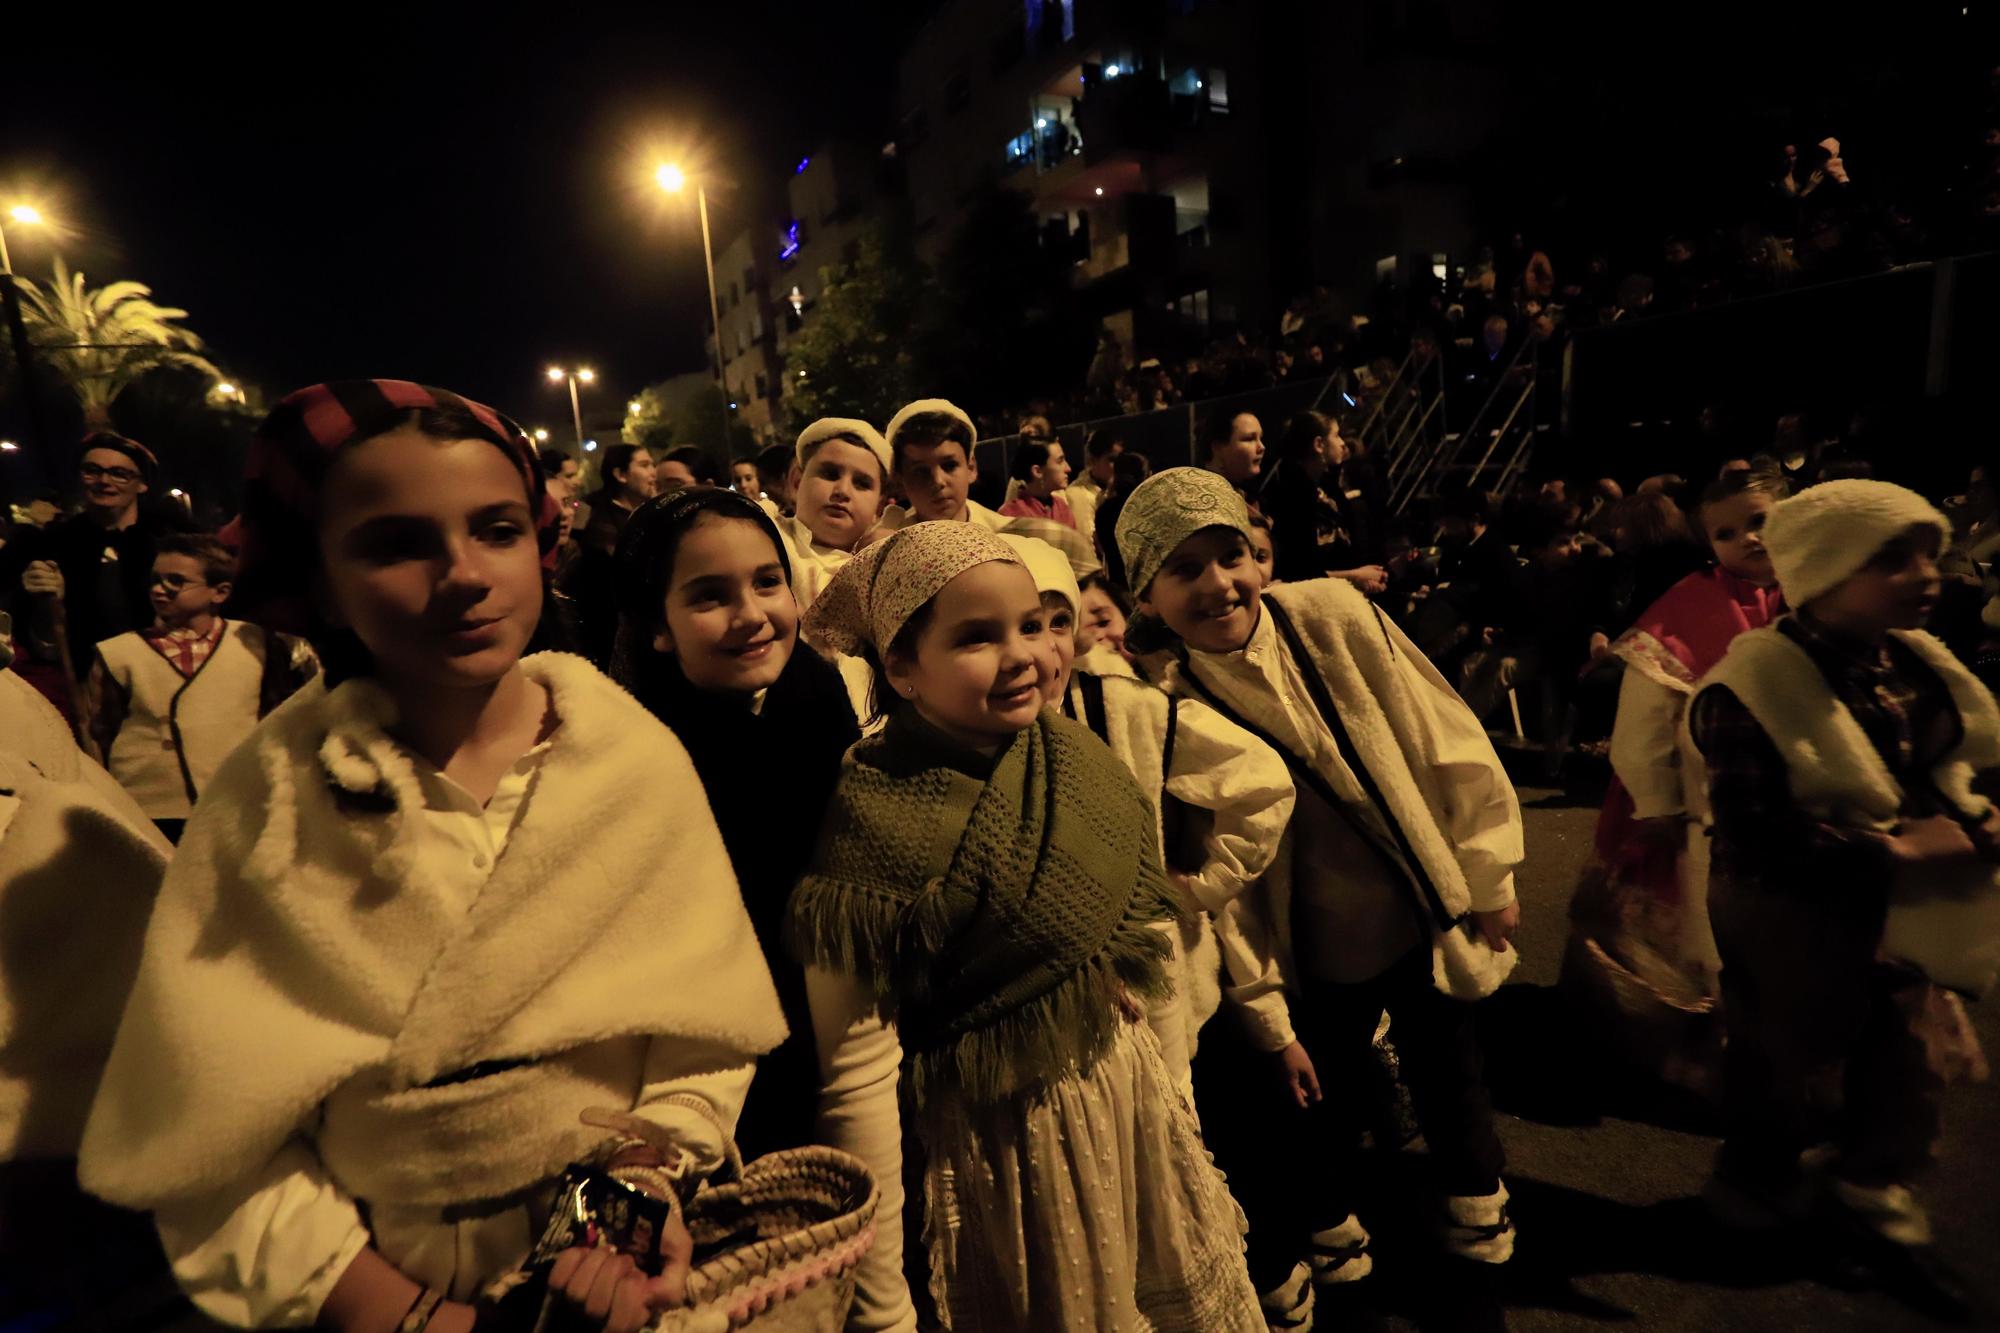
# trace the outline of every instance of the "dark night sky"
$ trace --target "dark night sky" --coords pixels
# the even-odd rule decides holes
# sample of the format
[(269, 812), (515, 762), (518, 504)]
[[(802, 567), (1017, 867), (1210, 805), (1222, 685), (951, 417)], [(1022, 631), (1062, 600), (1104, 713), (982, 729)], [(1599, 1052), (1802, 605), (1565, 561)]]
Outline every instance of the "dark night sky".
[[(563, 409), (540, 373), (550, 360), (590, 360), (617, 402), (646, 381), (699, 366), (706, 297), (692, 196), (675, 203), (649, 183), (661, 147), (683, 146), (720, 176), (767, 188), (829, 129), (887, 136), (897, 46), (922, 4), (735, 1), (615, 8), (556, 4), (496, 23), (467, 6), (327, 9), (313, 23), (291, 10), (237, 24), (214, 10), (145, 29), (121, 15), (80, 32), (72, 10), (47, 5), (46, 34), (8, 18), (11, 53), (0, 97), (0, 199), (31, 195), (73, 227), (62, 253), (95, 284), (128, 276), (151, 284), (162, 303), (183, 306), (222, 367), (277, 393), (320, 379), (373, 374), (438, 383), (496, 403), (532, 421), (560, 421)], [(41, 278), (52, 254), (48, 241), (17, 227), (8, 234), (18, 270)], [(710, 193), (718, 231), (756, 205), (750, 190)]]

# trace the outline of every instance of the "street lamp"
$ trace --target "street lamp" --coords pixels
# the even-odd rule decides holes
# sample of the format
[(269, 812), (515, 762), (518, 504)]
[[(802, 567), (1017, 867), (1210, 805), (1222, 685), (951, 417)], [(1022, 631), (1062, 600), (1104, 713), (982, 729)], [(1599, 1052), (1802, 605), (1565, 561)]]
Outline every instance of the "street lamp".
[[(705, 188), (697, 180), (696, 189), (702, 233), (703, 251), (715, 344), (714, 372), (719, 387), (722, 383), (723, 365), (723, 341), (719, 318), (719, 307), (706, 200)], [(655, 177), (661, 188), (668, 193), (680, 193), (687, 183), (686, 174), (678, 165), (663, 164), (658, 167)]]
[(576, 439), (580, 450), (584, 441), (581, 419), (578, 384), (593, 384), (596, 378), (594, 370), (585, 367), (570, 371), (558, 366), (550, 366), (547, 371), (547, 377), (551, 383), (568, 382), (569, 394), (571, 398)]
[[(47, 453), (49, 438), (43, 418), (43, 410), (17, 285), (5, 239), (4, 228), (0, 228), (0, 307), (4, 307), (4, 316), (8, 325), (16, 363), (19, 368), (22, 394), (26, 404), (33, 443)], [(9, 220), (22, 226), (47, 226), (46, 219), (39, 209), (27, 204), (15, 204), (8, 209)]]

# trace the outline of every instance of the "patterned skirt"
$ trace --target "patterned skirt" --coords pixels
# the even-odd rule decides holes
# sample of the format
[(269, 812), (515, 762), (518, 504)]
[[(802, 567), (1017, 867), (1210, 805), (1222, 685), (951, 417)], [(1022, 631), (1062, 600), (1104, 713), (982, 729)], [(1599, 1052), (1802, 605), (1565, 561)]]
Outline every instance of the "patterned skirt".
[(1090, 1329), (1106, 1333), (1263, 1333), (1266, 1327), (1244, 1263), (1245, 1219), (1201, 1141), (1194, 1115), (1168, 1073), (1155, 1038), (1146, 1025), (1130, 1022), (1095, 1068), (1023, 1097), (977, 1106), (943, 1096), (921, 1114), (928, 1155), (926, 1189), (932, 1293), (948, 1326), (958, 1332)]

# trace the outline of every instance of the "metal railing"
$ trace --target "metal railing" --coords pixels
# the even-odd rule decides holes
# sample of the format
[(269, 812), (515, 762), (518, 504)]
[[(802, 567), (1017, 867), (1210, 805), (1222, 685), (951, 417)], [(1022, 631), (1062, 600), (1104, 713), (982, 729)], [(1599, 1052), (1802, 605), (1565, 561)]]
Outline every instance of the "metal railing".
[[(1532, 449), (1537, 415), (1533, 406), (1539, 376), (1538, 345), (1531, 337), (1523, 342), (1465, 428), (1458, 432), (1442, 432), (1434, 443), (1420, 443), (1410, 449), (1405, 464), (1391, 480), (1390, 509), (1400, 515), (1416, 497), (1429, 493), (1448, 475), (1457, 474), (1467, 487), (1475, 485), (1499, 452), (1507, 450), (1493, 489), (1504, 489), (1526, 466)], [(1476, 463), (1465, 463), (1466, 454), (1484, 444)], [(1498, 427), (1488, 426), (1497, 411), (1502, 414)]]
[[(1342, 370), (1320, 378), (1290, 381), (1263, 388), (1193, 400), (1145, 412), (1108, 416), (1064, 424), (1055, 429), (1073, 471), (1084, 467), (1086, 441), (1101, 428), (1116, 426), (1128, 451), (1145, 454), (1156, 469), (1194, 464), (1197, 438), (1203, 421), (1219, 410), (1257, 415), (1264, 428), (1267, 447), (1274, 447), (1276, 435), (1290, 415), (1302, 410), (1325, 410), (1341, 421), (1343, 433), (1352, 434), (1351, 418), (1357, 406), (1344, 387), (1350, 383), (1349, 372)], [(997, 506), (1006, 489), (1008, 470), (1022, 436), (1010, 434), (982, 438), (974, 450), (980, 477), (972, 495), (982, 503)]]

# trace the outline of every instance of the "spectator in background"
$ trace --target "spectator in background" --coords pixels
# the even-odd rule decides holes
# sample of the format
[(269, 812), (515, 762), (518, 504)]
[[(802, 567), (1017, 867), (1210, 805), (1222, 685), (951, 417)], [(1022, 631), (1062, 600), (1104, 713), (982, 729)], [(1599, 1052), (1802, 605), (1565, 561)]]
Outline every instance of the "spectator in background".
[[(149, 591), (159, 540), (186, 527), (185, 515), (177, 506), (149, 507), (143, 501), (158, 479), (158, 460), (145, 445), (110, 432), (100, 432), (85, 437), (77, 467), (84, 500), (82, 512), (23, 533), (6, 547), (7, 593), (14, 594), (16, 633), (24, 644), (35, 649), (36, 661), (20, 661), (15, 666), (66, 713), (76, 714), (81, 699), (77, 688), (90, 670), (97, 642), (150, 626), (154, 620)], [(70, 672), (66, 680), (55, 667), (66, 660)]]
[(601, 466), (602, 486), (589, 497), (589, 517), (579, 544), (581, 548), (562, 589), (575, 607), (578, 645), (585, 656), (601, 666), (609, 663), (617, 624), (618, 609), (615, 595), (613, 559), (621, 535), (632, 512), (655, 494), (659, 486), (659, 471), (649, 451), (642, 445), (618, 444), (605, 451)]
[(668, 451), (658, 462), (658, 494), (695, 485), (724, 486), (721, 471), (711, 456), (699, 446), (683, 445)]
[(1115, 537), (1116, 524), (1126, 497), (1151, 475), (1151, 463), (1142, 453), (1120, 452), (1112, 461), (1112, 478), (1096, 511), (1094, 535), (1099, 557), (1107, 576), (1116, 587), (1127, 590), (1125, 567)]
[(759, 483), (765, 497), (778, 506), (781, 516), (790, 517), (795, 513), (796, 499), (792, 488), (790, 476), (795, 459), (794, 449), (781, 444), (774, 444), (761, 451), (757, 456), (755, 464)]
[(1062, 492), (1069, 484), (1070, 471), (1061, 443), (1025, 435), (1016, 450), (1009, 472), (1019, 486), (1017, 494), (1000, 508), (999, 513), (1006, 518), (1038, 518), (1049, 519), (1074, 529), (1076, 521)]
[(545, 477), (550, 480), (559, 480), (567, 485), (573, 493), (580, 484), (580, 466), (577, 460), (566, 451), (559, 448), (540, 448), (537, 452), (537, 458)]
[(1085, 468), (1074, 475), (1064, 495), (1072, 514), (1075, 528), (1087, 538), (1094, 538), (1096, 509), (1110, 483), (1114, 459), (1125, 451), (1125, 442), (1117, 427), (1108, 425), (1092, 433), (1085, 442)]
[(1594, 628), (1612, 640), (1624, 632), (1634, 618), (1687, 576), (1707, 566), (1707, 556), (1677, 502), (1661, 491), (1634, 495), (1614, 505), (1605, 516), (1606, 541), (1613, 552), (1604, 602), (1605, 616)]
[(1030, 414), (1020, 420), (1017, 432), (1022, 438), (1047, 442), (1056, 438), (1054, 429), (1048, 417), (1040, 414)]
[(1519, 691), (1532, 687), (1537, 706), (1526, 724), (1542, 748), (1544, 776), (1552, 782), (1557, 778), (1565, 746), (1569, 710), (1579, 674), (1587, 663), (1592, 604), (1590, 576), (1573, 518), (1566, 508), (1552, 504), (1541, 510), (1539, 525), (1522, 544), (1523, 565), (1515, 576), (1513, 604), (1503, 626), (1468, 657), (1461, 674), (1461, 693), (1476, 716), (1487, 720), (1509, 688)]
[(745, 498), (755, 501), (764, 498), (758, 469), (754, 459), (736, 458), (730, 463), (731, 489)]
[(1223, 409), (1211, 414), (1202, 425), (1196, 447), (1196, 464), (1219, 474), (1252, 503), (1262, 471), (1265, 448), (1261, 423), (1254, 414)]
[(1655, 305), (1663, 312), (1677, 312), (1692, 308), (1701, 277), (1691, 242), (1683, 235), (1670, 235), (1663, 241), (1661, 270), (1655, 280)]
[(645, 446), (621, 443), (605, 451), (602, 466), (603, 485), (589, 497), (591, 515), (582, 542), (584, 548), (608, 557), (615, 551), (617, 540), (632, 512), (656, 493), (660, 485), (660, 471)]
[(1328, 575), (1345, 579), (1368, 595), (1386, 591), (1388, 574), (1372, 553), (1363, 551), (1344, 513), (1340, 471), (1350, 452), (1336, 422), (1324, 413), (1308, 410), (1292, 416), (1279, 440), (1277, 465), (1260, 492), (1263, 512), (1271, 520), (1276, 578), (1289, 582)]
[(1491, 646), (1502, 629), (1512, 621), (1517, 561), (1494, 526), (1494, 502), (1487, 492), (1467, 489), (1445, 496), (1440, 503), (1440, 584), (1447, 585), (1431, 597), (1419, 624), (1427, 631), (1417, 642), (1449, 678), (1468, 650)]

